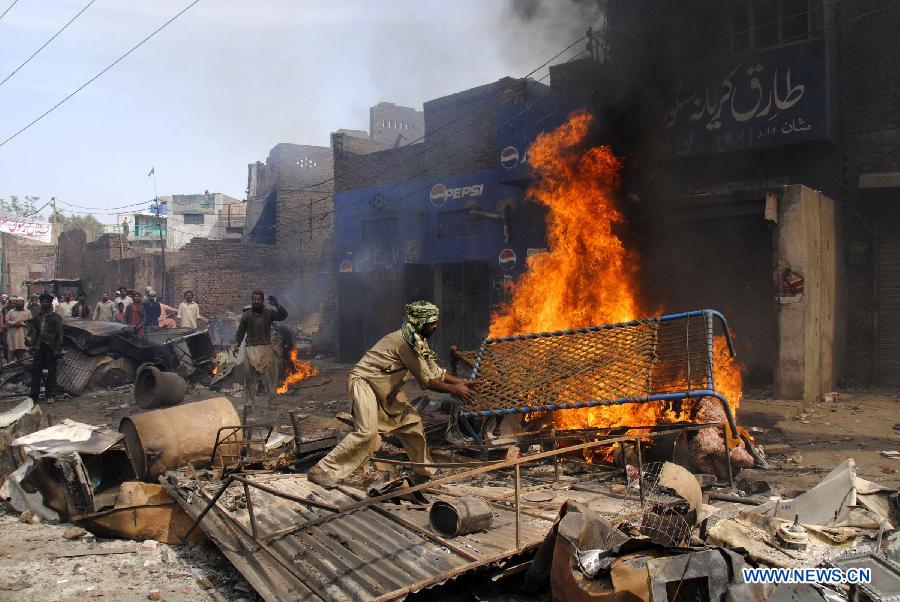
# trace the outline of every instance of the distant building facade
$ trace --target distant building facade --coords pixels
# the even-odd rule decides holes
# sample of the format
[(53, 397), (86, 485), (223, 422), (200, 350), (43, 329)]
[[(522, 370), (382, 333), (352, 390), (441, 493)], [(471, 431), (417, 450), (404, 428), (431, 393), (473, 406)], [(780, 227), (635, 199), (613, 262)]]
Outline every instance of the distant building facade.
[(132, 248), (141, 253), (151, 253), (162, 252), (168, 236), (167, 220), (168, 206), (165, 201), (160, 201), (158, 211), (155, 203), (148, 204), (148, 208), (130, 212), (117, 214), (117, 232), (127, 239), (130, 243)]
[(166, 242), (166, 251), (176, 251), (180, 249), (194, 238), (206, 238), (216, 240), (230, 238), (240, 239), (243, 233), (245, 209), (242, 201), (221, 193), (211, 193), (207, 191), (201, 194), (172, 195), (159, 198), (168, 208)]
[(424, 111), (419, 111), (414, 108), (401, 106), (388, 102), (380, 102), (370, 108), (369, 138), (390, 148), (394, 148), (421, 141), (424, 135), (425, 123)]

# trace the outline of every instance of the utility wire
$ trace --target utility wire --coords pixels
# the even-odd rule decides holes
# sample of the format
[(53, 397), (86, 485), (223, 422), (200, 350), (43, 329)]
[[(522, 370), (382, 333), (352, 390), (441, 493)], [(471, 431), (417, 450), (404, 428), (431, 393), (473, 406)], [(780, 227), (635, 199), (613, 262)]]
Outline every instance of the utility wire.
[(77, 205), (57, 198), (57, 201), (69, 207), (86, 210), (94, 210), (102, 212), (113, 212), (117, 209), (131, 208), (149, 204), (152, 201), (144, 201), (125, 205), (117, 207), (89, 207)]
[(4, 78), (0, 83), (1, 86), (20, 70), (47, 46), (93, 4), (97, 0), (91, 0), (77, 13), (60, 29), (48, 40), (41, 46), (27, 59)]
[[(451, 160), (453, 153), (449, 151), (443, 153), (443, 158), (431, 163), (418, 172), (380, 189), (378, 193), (383, 194), (392, 189), (414, 181), (423, 176), (431, 183), (422, 188), (413, 191), (395, 199), (389, 199), (388, 202), (393, 203), (406, 199), (427, 189), (437, 181), (427, 176), (433, 169)], [(553, 98), (552, 96), (546, 96), (538, 99), (487, 132), (492, 133), (496, 132), (545, 100)], [(520, 134), (554, 116), (558, 111), (552, 111), (536, 122), (527, 124), (522, 128), (503, 139), (498, 141), (501, 147), (513, 140)], [(295, 217), (291, 219), (279, 220), (274, 224), (256, 227), (269, 230), (300, 224), (305, 222), (312, 223), (312, 218)], [(368, 197), (362, 197), (358, 200), (314, 216), (320, 222), (339, 209), (343, 210), (370, 200)], [(466, 134), (466, 128), (475, 124), (481, 117), (478, 110), (472, 119), (454, 134)], [(307, 230), (290, 232), (298, 235), (307, 234), (330, 226), (326, 223), (320, 226), (311, 227)], [(311, 200), (308, 207), (311, 211), (313, 205), (333, 197), (333, 194), (328, 194), (318, 199)], [(442, 141), (442, 145), (447, 146), (457, 138), (452, 132)], [(553, 57), (557, 58), (583, 38), (581, 38)], [(476, 164), (481, 158), (475, 158), (463, 165), (469, 166)], [(582, 51), (568, 60), (574, 60), (586, 51)], [(303, 192), (303, 188), (286, 192)], [(549, 77), (549, 73), (538, 80), (540, 81)], [(423, 151), (410, 158), (423, 155)], [(459, 118), (450, 123), (460, 122)], [(528, 74), (533, 74), (537, 69)], [(344, 222), (338, 221), (335, 224)]]
[(14, 6), (15, 6), (18, 1), (19, 0), (13, 0), (13, 1), (6, 10), (5, 9), (1, 15), (0, 13), (0, 21), (13, 7)]
[[(68, 207), (90, 211), (96, 211), (101, 214), (112, 215), (119, 213), (118, 209), (127, 209), (144, 205), (148, 202), (141, 202), (111, 207), (91, 207), (76, 205), (57, 198), (57, 201)], [(333, 177), (296, 189), (285, 191), (295, 193), (307, 191), (314, 193), (325, 193), (322, 198), (311, 201), (311, 206), (332, 197), (332, 193), (326, 193), (322, 190), (314, 190), (318, 186), (332, 182), (336, 179)], [(430, 131), (429, 136), (458, 123), (465, 117), (474, 113), (475, 117), (466, 125), (470, 126), (481, 117), (481, 109), (450, 121)], [(522, 79), (529, 77), (569, 50), (584, 39), (583, 35), (565, 48), (526, 75)], [(528, 109), (523, 110), (495, 128), (495, 130), (516, 118)], [(496, 99), (492, 96), (486, 99), (484, 104), (493, 106)], [(425, 154), (429, 149), (424, 150), (406, 159), (410, 160)], [(584, 50), (568, 60), (573, 60), (586, 53)], [(411, 144), (424, 140), (425, 134), (410, 143)], [(536, 80), (540, 82), (549, 77), (549, 73)], [(430, 169), (446, 161), (446, 158), (432, 165)], [(77, 214), (90, 214), (83, 211), (68, 211)], [(302, 218), (295, 221), (298, 223), (308, 221)], [(405, 182), (397, 182), (390, 187), (396, 186)], [(282, 222), (282, 226), (288, 224)], [(322, 217), (317, 216), (321, 221)], [(267, 227), (274, 228), (274, 225)]]
[[(444, 158), (433, 163), (411, 176), (389, 185), (381, 191), (382, 193), (390, 189), (412, 181), (451, 159), (449, 153), (445, 153)], [(495, 98), (491, 96), (486, 99), (483, 107), (470, 113), (475, 116), (455, 133), (465, 133), (467, 127), (474, 125), (482, 116), (481, 112), (486, 107), (493, 110)], [(538, 99), (487, 132), (492, 134), (533, 108), (542, 101), (552, 97), (548, 96)], [(527, 74), (519, 79), (526, 79), (566, 52), (585, 38), (583, 35), (561, 51)], [(422, 151), (403, 160), (403, 165), (434, 150), (429, 147), (427, 141)], [(428, 132), (431, 137), (438, 131), (452, 125), (459, 123), (464, 117), (464, 115)], [(284, 191), (295, 193), (306, 191), (314, 186), (336, 180), (333, 176), (328, 180), (301, 188)], [(319, 203), (332, 198), (334, 193), (328, 193), (323, 196), (309, 201), (309, 208)], [(500, 146), (516, 137), (531, 125), (527, 125), (522, 129), (500, 142)], [(296, 218), (285, 222), (280, 222), (281, 225), (309, 221), (303, 218)], [(455, 138), (451, 132), (441, 143), (445, 145)], [(315, 217), (320, 221), (333, 211)], [(550, 76), (549, 72), (536, 81), (540, 82)], [(568, 60), (573, 60), (586, 52), (582, 51)], [(261, 227), (273, 229), (280, 224), (275, 224)], [(424, 135), (413, 142), (425, 139)], [(550, 117), (546, 115), (541, 121)]]
[(0, 147), (2, 147), (41, 120), (105, 73), (132, 53), (199, 2), (201, 0), (194, 0), (192, 2), (122, 55), (106, 67), (71, 93), (58, 102), (49, 109), (0, 143)]
[[(555, 55), (519, 79), (526, 79), (538, 71), (543, 68), (577, 44), (583, 41), (586, 36), (581, 36)], [(433, 136), (438, 132), (459, 122), (465, 117), (461, 116), (427, 132), (428, 136)], [(302, 192), (321, 185), (330, 183), (335, 181), (336, 177), (332, 177), (291, 191), (292, 192)], [(408, 146), (424, 141), (426, 137), (426, 133), (423, 133), (420, 137), (409, 142)], [(431, 149), (425, 149), (421, 152), (406, 159), (409, 160), (422, 155)], [(485, 105), (493, 104), (496, 99), (490, 96), (485, 101)]]

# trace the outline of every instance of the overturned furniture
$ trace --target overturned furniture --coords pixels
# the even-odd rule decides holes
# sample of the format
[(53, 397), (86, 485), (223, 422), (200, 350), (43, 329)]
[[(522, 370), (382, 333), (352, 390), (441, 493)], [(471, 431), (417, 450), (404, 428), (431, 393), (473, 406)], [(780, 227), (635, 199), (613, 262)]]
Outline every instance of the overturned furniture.
[(475, 400), (464, 408), (463, 419), (477, 415), (487, 416), (640, 403), (672, 401), (708, 397), (719, 399), (733, 436), (738, 437), (734, 415), (728, 399), (717, 389), (714, 377), (714, 323), (719, 321), (732, 358), (734, 349), (725, 317), (717, 311), (704, 309), (652, 318), (585, 328), (486, 339), (478, 351), (471, 377), (476, 383)]

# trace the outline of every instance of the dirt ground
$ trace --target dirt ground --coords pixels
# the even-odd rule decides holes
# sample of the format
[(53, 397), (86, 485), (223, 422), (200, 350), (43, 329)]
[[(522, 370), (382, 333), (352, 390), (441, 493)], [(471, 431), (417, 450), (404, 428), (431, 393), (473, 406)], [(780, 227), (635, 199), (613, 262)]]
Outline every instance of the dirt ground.
[[(88, 534), (69, 540), (62, 535), (71, 525), (26, 524), (9, 508), (4, 506), (0, 515), (0, 600), (21, 600), (28, 596), (43, 600), (77, 600), (88, 598), (115, 600), (145, 600), (149, 599), (176, 600), (256, 600), (256, 594), (211, 543), (175, 546), (98, 538)], [(900, 461), (887, 458), (878, 452), (900, 449), (900, 392), (850, 391), (840, 393), (834, 401), (813, 403), (754, 397), (743, 400), (737, 417), (741, 426), (752, 427), (773, 469), (745, 471), (738, 476), (768, 481), (780, 494), (791, 495), (809, 488), (847, 457), (854, 457), (861, 477), (892, 487), (900, 487)], [(320, 373), (275, 401), (269, 408), (255, 408), (253, 418), (256, 422), (272, 424), (290, 434), (289, 410), (298, 410), (311, 416), (303, 423), (307, 428), (345, 427), (333, 417), (336, 412), (349, 410), (345, 386), (348, 366), (325, 360), (314, 362)], [(115, 390), (95, 391), (45, 407), (55, 421), (63, 418), (116, 428), (122, 417), (137, 412), (130, 386)], [(0, 412), (11, 408), (21, 400), (20, 391), (8, 387), (0, 393)], [(186, 401), (196, 401), (222, 395), (199, 386), (191, 388)], [(238, 408), (243, 405), (243, 396), (228, 396)], [(410, 383), (410, 396), (421, 394)]]

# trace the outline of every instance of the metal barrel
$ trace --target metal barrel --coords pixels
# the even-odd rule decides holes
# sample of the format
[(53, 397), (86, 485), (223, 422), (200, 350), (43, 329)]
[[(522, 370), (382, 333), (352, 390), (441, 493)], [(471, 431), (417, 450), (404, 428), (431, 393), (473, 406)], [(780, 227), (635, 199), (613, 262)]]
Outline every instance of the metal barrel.
[(225, 396), (124, 417), (120, 423), (119, 431), (125, 435), (125, 443), (136, 469), (138, 478), (152, 483), (167, 470), (174, 470), (190, 462), (196, 467), (201, 467), (209, 464), (213, 447), (220, 428), (240, 426), (240, 419), (232, 403)]
[(143, 409), (150, 409), (177, 405), (183, 401), (187, 390), (187, 383), (182, 377), (175, 373), (169, 372), (164, 372), (153, 366), (146, 366), (139, 371), (135, 381), (134, 393), (137, 404)]
[(485, 499), (474, 496), (464, 496), (456, 498), (437, 500), (432, 504), (429, 515), (430, 524), (435, 531), (447, 537), (454, 537), (490, 528), (494, 516), (490, 505)]

